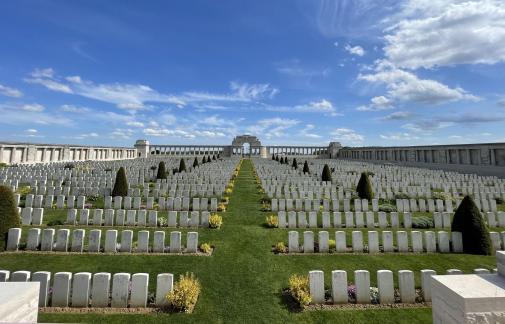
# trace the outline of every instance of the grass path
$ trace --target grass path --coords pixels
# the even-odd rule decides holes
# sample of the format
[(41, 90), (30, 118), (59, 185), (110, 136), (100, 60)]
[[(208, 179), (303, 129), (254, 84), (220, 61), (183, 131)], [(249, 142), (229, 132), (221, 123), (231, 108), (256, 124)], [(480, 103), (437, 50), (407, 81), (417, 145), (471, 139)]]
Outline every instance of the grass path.
[(255, 182), (253, 166), (251, 160), (244, 160), (230, 199), (227, 212), (223, 214), (224, 224), (221, 230), (200, 229), (200, 242), (210, 242), (217, 247), (213, 257), (175, 256), (130, 256), (122, 255), (107, 257), (92, 255), (73, 256), (5, 255), (0, 257), (0, 268), (12, 270), (50, 271), (127, 272), (150, 272), (150, 290), (154, 290), (156, 273), (169, 272), (177, 275), (189, 271), (194, 272), (202, 284), (202, 293), (193, 314), (116, 314), (112, 315), (67, 313), (63, 314), (40, 314), (39, 321), (46, 322), (143, 323), (149, 322), (204, 323), (278, 323), (292, 322), (315, 323), (427, 323), (431, 322), (431, 311), (427, 309), (407, 309), (352, 311), (323, 311), (298, 313), (290, 312), (281, 297), (280, 291), (286, 286), (289, 275), (295, 273), (303, 274), (315, 269), (325, 270), (326, 284), (330, 283), (330, 270), (343, 269), (348, 271), (349, 281), (353, 281), (352, 270), (367, 269), (372, 273), (372, 284), (374, 284), (376, 269), (390, 269), (396, 271), (402, 269), (420, 270), (429, 267), (440, 272), (450, 268), (459, 268), (467, 271), (479, 267), (494, 268), (494, 257), (483, 257), (464, 255), (376, 255), (339, 255), (277, 256), (270, 252), (271, 246), (277, 242), (287, 240), (287, 231), (282, 229), (267, 229), (261, 226), (268, 214), (261, 211), (260, 196)]

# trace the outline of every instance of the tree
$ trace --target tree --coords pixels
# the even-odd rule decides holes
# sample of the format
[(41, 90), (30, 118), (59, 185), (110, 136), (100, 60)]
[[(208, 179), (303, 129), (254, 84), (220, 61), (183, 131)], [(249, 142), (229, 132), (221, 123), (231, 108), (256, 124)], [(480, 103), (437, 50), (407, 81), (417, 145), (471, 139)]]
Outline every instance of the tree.
[(275, 160), (275, 156), (276, 155), (272, 154), (272, 160), (276, 161)]
[(197, 157), (195, 157), (193, 164), (193, 168), (196, 168), (199, 164)]
[(205, 155), (202, 159), (202, 164), (205, 164), (206, 163), (206, 159)]
[(452, 222), (451, 231), (456, 232), (462, 232), (463, 248), (463, 253), (482, 255), (490, 255), (494, 252), (492, 246), (488, 228), (484, 221), (478, 208), (471, 197), (466, 195), (456, 211)]
[(157, 174), (156, 178), (159, 179), (167, 179), (167, 177), (165, 165), (164, 161), (160, 161), (158, 167)]
[(280, 161), (279, 157), (277, 154), (275, 159), (278, 163)]
[(322, 181), (326, 181), (330, 182), (332, 181), (332, 177), (330, 169), (328, 165), (326, 163), (323, 168), (322, 175)]
[(305, 161), (304, 164), (303, 169), (303, 171), (304, 175), (306, 173), (310, 173), (309, 167), (307, 161)]
[(366, 172), (362, 172), (360, 179), (357, 186), (356, 190), (360, 199), (365, 199), (369, 200), (373, 199), (374, 195), (371, 183), (367, 173)]
[(5, 242), (5, 246), (6, 246), (8, 231), (11, 228), (17, 228), (21, 227), (20, 218), (16, 204), (14, 194), (10, 188), (6, 186), (0, 186), (0, 242)]
[(186, 171), (186, 167), (184, 158), (181, 158), (179, 168), (179, 173), (184, 171), (185, 173)]
[(211, 162), (211, 158), (209, 155), (207, 158), (207, 163)]
[(289, 163), (287, 156), (286, 158), (285, 156), (284, 160), (284, 164), (288, 165)]
[(212, 157), (212, 161), (213, 159), (215, 162), (216, 158), (216, 156), (215, 153)]
[(295, 169), (299, 168), (298, 167), (296, 158), (294, 158), (292, 163), (292, 167)]
[(117, 170), (116, 178), (112, 192), (112, 196), (127, 196), (128, 194), (128, 184), (126, 174), (124, 167), (120, 167), (118, 171)]

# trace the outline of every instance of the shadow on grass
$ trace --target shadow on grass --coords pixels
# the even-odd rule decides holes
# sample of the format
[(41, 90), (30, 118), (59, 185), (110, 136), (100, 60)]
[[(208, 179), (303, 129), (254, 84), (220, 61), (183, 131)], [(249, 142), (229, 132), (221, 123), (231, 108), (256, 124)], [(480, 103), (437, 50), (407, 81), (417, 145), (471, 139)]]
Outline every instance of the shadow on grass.
[(279, 305), (288, 311), (292, 313), (299, 313), (303, 311), (303, 310), (296, 301), (291, 295), (287, 289), (284, 289), (277, 293), (276, 294), (279, 299)]

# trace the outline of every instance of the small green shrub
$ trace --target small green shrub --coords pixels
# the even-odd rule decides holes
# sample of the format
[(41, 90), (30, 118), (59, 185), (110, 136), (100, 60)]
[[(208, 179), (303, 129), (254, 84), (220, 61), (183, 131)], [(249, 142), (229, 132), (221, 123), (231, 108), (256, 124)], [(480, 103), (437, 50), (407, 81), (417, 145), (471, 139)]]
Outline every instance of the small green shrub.
[(499, 204), (504, 204), (504, 199), (500, 197), (499, 197), (497, 198), (496, 199), (496, 203)]
[(388, 212), (388, 213), (397, 211), (397, 210), (396, 206), (389, 204), (381, 204), (383, 205), (379, 205), (379, 211), (384, 212)]
[(8, 167), (7, 163), (1, 162), (0, 164), (0, 168)]
[(222, 216), (221, 216), (217, 214), (212, 214), (209, 218), (209, 228), (216, 229), (222, 228), (221, 227), (223, 222), (222, 220)]
[(75, 165), (71, 163), (67, 163), (64, 165), (64, 169), (74, 169), (75, 167)]
[(287, 248), (284, 242), (280, 242), (276, 243), (273, 249), (274, 252), (277, 253), (287, 253)]
[(328, 241), (329, 245), (329, 250), (335, 250), (336, 248), (336, 241), (332, 239), (331, 239)]
[(426, 229), (435, 227), (433, 219), (430, 217), (424, 216), (421, 216), (417, 217), (413, 217), (412, 220), (412, 227), (415, 228)]
[(395, 195), (395, 199), (410, 199), (410, 196), (408, 194), (401, 192), (396, 194)]
[(271, 216), (267, 216), (266, 219), (265, 225), (270, 228), (274, 228), (278, 227), (278, 217), (274, 215), (269, 215)]
[(311, 300), (309, 289), (309, 281), (307, 276), (298, 275), (294, 274), (289, 279), (289, 291), (292, 296), (302, 309), (303, 308), (310, 304)]
[(453, 199), (450, 193), (442, 192), (433, 192), (432, 195), (432, 199), (450, 200), (454, 200)]
[(181, 312), (191, 313), (198, 299), (201, 290), (201, 286), (199, 280), (195, 278), (194, 273), (186, 273), (185, 275), (181, 275), (179, 280), (175, 282), (173, 290), (166, 296), (170, 308), (176, 311)]
[(53, 221), (49, 221), (47, 224), (47, 226), (55, 226), (64, 225), (64, 223), (60, 220), (51, 220)]

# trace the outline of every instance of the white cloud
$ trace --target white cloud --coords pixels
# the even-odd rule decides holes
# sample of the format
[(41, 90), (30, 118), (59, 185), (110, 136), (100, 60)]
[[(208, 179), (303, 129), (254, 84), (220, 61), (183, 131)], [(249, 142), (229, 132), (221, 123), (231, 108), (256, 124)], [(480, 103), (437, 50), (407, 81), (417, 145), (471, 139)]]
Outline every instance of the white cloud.
[(245, 83), (231, 82), (230, 85), (231, 90), (235, 91), (235, 97), (242, 98), (247, 101), (259, 99), (267, 97), (268, 98), (273, 98), (280, 91), (276, 88), (272, 87), (268, 84), (249, 84)]
[(92, 81), (82, 79), (80, 76), (71, 76), (63, 77), (57, 76), (50, 67), (49, 69), (35, 69), (25, 81), (29, 83), (42, 85), (53, 91), (79, 95), (85, 97), (113, 104), (119, 108), (132, 111), (149, 108), (149, 103), (173, 104), (178, 107), (183, 107), (189, 104), (197, 103), (230, 102), (250, 102), (256, 100), (267, 98), (272, 98), (280, 91), (273, 87), (268, 84), (252, 84), (233, 82), (230, 83), (230, 88), (232, 92), (227, 94), (217, 94), (205, 92), (189, 91), (177, 95), (165, 94), (159, 92), (146, 85), (141, 84), (119, 83), (96, 83)]
[(440, 0), (410, 0), (404, 7), (403, 11), (400, 15), (400, 21), (387, 30), (385, 52), (387, 59), (400, 68), (417, 69), (421, 67), (428, 68), (461, 64), (492, 64), (505, 61), (505, 2), (501, 0), (458, 1)]
[(356, 110), (361, 111), (379, 111), (393, 109), (393, 104), (392, 100), (384, 96), (375, 96), (377, 97), (373, 97), (370, 101), (371, 101), (369, 105), (363, 105), (356, 108)]
[(68, 126), (73, 124), (72, 120), (60, 115), (53, 113), (48, 113), (44, 112), (44, 106), (34, 103), (30, 104), (0, 104), (0, 123), (16, 125), (28, 125), (35, 124)]
[(24, 104), (20, 106), (19, 105), (19, 109), (26, 111), (33, 112), (41, 112), (45, 110), (45, 107), (42, 105), (35, 103), (31, 104)]
[(25, 132), (34, 134), (38, 132), (36, 129), (26, 129)]
[(23, 96), (23, 94), (20, 90), (2, 85), (0, 83), (0, 95), (11, 97), (18, 98)]
[(352, 46), (348, 44), (345, 46), (345, 50), (350, 53), (350, 54), (359, 56), (361, 57), (365, 55), (366, 51), (360, 46)]
[(406, 141), (419, 140), (420, 138), (419, 136), (413, 135), (409, 133), (391, 133), (386, 135), (382, 134), (379, 135), (381, 139), (396, 141)]
[(323, 137), (319, 135), (312, 132), (315, 128), (316, 127), (312, 124), (308, 124), (301, 130), (301, 134), (304, 138), (305, 137), (313, 139), (318, 139)]
[(91, 112), (91, 109), (87, 107), (78, 106), (65, 104), (65, 105), (60, 106), (60, 110), (66, 112), (74, 113), (78, 114), (87, 113)]
[(333, 116), (337, 116), (338, 114), (335, 108), (331, 102), (325, 99), (321, 99), (323, 100), (310, 102), (308, 104), (302, 105), (298, 105), (293, 108), (293, 111), (300, 112), (318, 113), (322, 113), (329, 114)]
[(347, 128), (338, 128), (333, 131), (330, 134), (334, 140), (339, 141), (346, 143), (357, 144), (362, 144), (364, 141), (364, 136), (356, 132), (355, 130)]
[(126, 123), (127, 126), (136, 127), (144, 127), (144, 123), (136, 121), (130, 121)]
[[(379, 99), (384, 103), (390, 104), (395, 101), (402, 102), (411, 102), (430, 105), (463, 100), (477, 101), (479, 98), (468, 93), (463, 88), (451, 88), (434, 80), (424, 79), (420, 79), (414, 74), (410, 72), (396, 68), (389, 62), (385, 61), (381, 61), (376, 65), (375, 73), (367, 74), (360, 74), (357, 79), (366, 81), (373, 84), (385, 85), (388, 90), (387, 96), (374, 97)], [(372, 106), (380, 101), (376, 101), (376, 103), (372, 102)]]
[(412, 117), (412, 115), (410, 112), (404, 111), (397, 111), (381, 118), (381, 120), (387, 121), (390, 120), (404, 120), (408, 119)]
[(109, 137), (113, 139), (130, 139), (133, 135), (135, 132), (134, 130), (130, 129), (120, 128), (116, 128), (110, 133)]
[(268, 139), (275, 137), (282, 137), (286, 135), (285, 130), (286, 130), (300, 123), (298, 120), (276, 117), (274, 118), (264, 119), (257, 121), (255, 125), (248, 126), (246, 130), (250, 133), (259, 135), (264, 136)]

